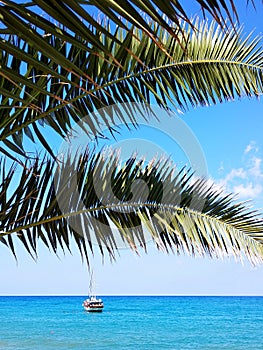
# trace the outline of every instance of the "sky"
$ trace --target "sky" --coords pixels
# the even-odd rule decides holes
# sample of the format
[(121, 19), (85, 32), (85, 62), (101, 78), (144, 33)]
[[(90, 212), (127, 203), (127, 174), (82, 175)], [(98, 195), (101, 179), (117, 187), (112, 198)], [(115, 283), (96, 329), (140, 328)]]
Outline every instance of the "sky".
[[(246, 259), (242, 262), (229, 258), (223, 260), (206, 258), (194, 258), (186, 256), (168, 255), (157, 250), (152, 242), (148, 244), (148, 253), (140, 252), (140, 257), (126, 249), (121, 250), (115, 262), (111, 262), (106, 256), (103, 262), (100, 255), (95, 253), (95, 257), (91, 261), (96, 280), (96, 292), (101, 295), (246, 295), (263, 295), (263, 266), (253, 267)], [(225, 103), (210, 107), (192, 109), (180, 117), (198, 142), (203, 153), (207, 166), (207, 173), (210, 179), (228, 192), (238, 193), (241, 201), (251, 199), (254, 208), (263, 211), (263, 95), (261, 99), (250, 99), (246, 98), (239, 101)], [(72, 254), (59, 253), (59, 258), (50, 253), (45, 247), (40, 246), (38, 262), (34, 262), (21, 246), (17, 245), (18, 262), (4, 246), (0, 246), (0, 295), (65, 295), (84, 295), (88, 293), (89, 275), (86, 265), (82, 263), (77, 249), (73, 247)], [(168, 154), (173, 153), (173, 159), (182, 167), (185, 163), (185, 159), (181, 154), (179, 148), (174, 149), (171, 140), (167, 139), (164, 132), (160, 138), (157, 131), (149, 127), (143, 126), (139, 132), (124, 135), (119, 143), (126, 141), (125, 146), (133, 147), (135, 139), (144, 141), (151, 146), (150, 141)], [(257, 15), (252, 11), (241, 11), (241, 20), (244, 24), (247, 32), (256, 27), (256, 33), (262, 32), (263, 28), (261, 16), (263, 9), (259, 3)]]

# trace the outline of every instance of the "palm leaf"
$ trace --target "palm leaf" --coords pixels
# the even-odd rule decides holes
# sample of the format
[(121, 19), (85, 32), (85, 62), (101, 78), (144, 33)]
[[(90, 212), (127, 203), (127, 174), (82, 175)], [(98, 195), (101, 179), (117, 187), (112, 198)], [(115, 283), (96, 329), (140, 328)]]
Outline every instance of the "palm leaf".
[[(1, 0), (0, 13), (2, 24), (0, 46), (1, 69), (0, 74), (1, 99), (0, 122), (0, 150), (15, 161), (11, 151), (25, 157), (24, 134), (33, 141), (39, 140), (52, 156), (56, 157), (41, 130), (42, 125), (48, 125), (62, 137), (66, 136), (73, 122), (79, 122), (88, 113), (118, 102), (138, 102), (148, 103), (154, 100), (164, 108), (168, 108), (171, 101), (183, 109), (188, 107), (189, 102), (195, 105), (209, 104), (243, 95), (259, 95), (262, 91), (262, 51), (258, 46), (257, 39), (249, 42), (247, 38), (241, 40), (239, 32), (214, 29), (214, 24), (209, 28), (204, 24), (192, 23), (178, 1), (159, 2), (123, 1), (37, 1), (21, 4)], [(98, 245), (102, 254), (106, 250), (114, 258), (120, 242), (137, 251), (139, 246), (146, 248), (146, 230), (160, 249), (197, 254), (248, 256), (252, 262), (262, 261), (262, 220), (257, 213), (249, 212), (243, 204), (235, 204), (230, 196), (222, 196), (206, 186), (203, 180), (191, 180), (189, 173), (182, 172), (174, 176), (167, 162), (144, 165), (142, 161), (131, 159), (124, 167), (118, 167), (116, 157), (107, 162), (102, 155), (85, 154), (58, 164), (50, 160), (30, 160), (22, 166), (22, 172), (17, 173), (14, 167), (0, 166), (1, 179), (0, 210), (0, 240), (15, 254), (15, 235), (20, 240), (31, 255), (36, 256), (40, 240), (57, 254), (59, 248), (70, 249), (72, 236), (83, 257), (87, 259), (94, 249), (94, 245)], [(106, 125), (113, 133), (116, 124), (120, 122), (137, 124), (131, 109), (125, 118), (120, 112), (116, 121), (109, 113), (87, 119), (86, 130), (91, 137), (98, 136)], [(228, 4), (224, 1), (196, 1), (220, 23), (224, 10), (231, 18)], [(87, 5), (95, 5), (109, 17), (109, 22), (96, 21), (89, 14)], [(149, 191), (142, 191), (140, 187), (133, 187), (133, 182), (139, 179), (143, 180)], [(168, 15), (172, 25), (159, 16), (159, 10)], [(140, 14), (141, 9), (145, 11), (154, 24)], [(42, 10), (52, 18), (48, 20), (38, 13)], [(229, 1), (233, 11), (236, 16), (234, 1)], [(120, 13), (127, 22), (118, 19)], [(106, 189), (105, 194), (100, 192), (100, 188)]]
[[(73, 237), (82, 255), (88, 259), (97, 245), (103, 255), (107, 250), (113, 259), (117, 250), (122, 244), (136, 251), (141, 247), (147, 249), (147, 237), (151, 237), (159, 249), (194, 255), (202, 255), (207, 254), (212, 256), (233, 255), (240, 258), (245, 255), (254, 263), (263, 260), (263, 220), (257, 212), (249, 211), (244, 203), (236, 203), (231, 195), (225, 195), (206, 185), (205, 180), (193, 179), (192, 174), (184, 169), (177, 173), (168, 160), (144, 164), (142, 160), (132, 158), (120, 167), (117, 156), (101, 154), (95, 155), (86, 153), (79, 156), (69, 157), (58, 165), (50, 160), (40, 162), (36, 160), (17, 175), (13, 166), (7, 173), (3, 163), (1, 167), (0, 230), (1, 242), (8, 245), (15, 255), (15, 236), (20, 239), (30, 254), (36, 256), (39, 239), (57, 254), (58, 248), (70, 249)], [(56, 182), (51, 182), (52, 177)], [(20, 181), (18, 185), (17, 176)]]
[[(6, 10), (11, 11), (13, 16), (18, 15), (27, 23), (34, 23), (42, 29), (44, 25), (50, 34), (54, 28), (53, 23), (58, 23), (61, 28), (66, 28), (92, 42), (96, 43), (89, 28), (90, 24), (105, 33), (104, 28), (96, 21), (90, 13), (90, 9), (95, 9), (100, 11), (104, 14), (113, 22), (118, 25), (128, 29), (128, 24), (124, 25), (125, 21), (149, 33), (154, 34), (148, 20), (150, 19), (161, 25), (172, 34), (174, 34), (167, 21), (164, 20), (164, 14), (171, 21), (180, 27), (180, 18), (190, 23), (191, 17), (180, 3), (179, 1), (170, 0), (168, 1), (147, 0), (147, 1), (132, 0), (128, 2), (122, 0), (112, 1), (104, 0), (46, 1), (37, 0), (29, 2), (22, 2), (18, 4), (12, 1), (7, 0), (1, 2), (3, 6), (1, 10)], [(226, 16), (232, 24), (238, 18), (238, 14), (233, 0), (227, 1), (223, 0), (211, 1), (196, 0), (205, 17), (206, 14), (211, 15), (220, 25), (224, 25)], [(3, 32), (10, 32), (12, 29), (8, 26)], [(255, 7), (254, 1), (247, 0), (247, 5), (250, 1)], [(52, 18), (48, 21), (43, 18)], [(120, 18), (124, 18), (123, 22)]]
[[(60, 38), (51, 35), (41, 39), (57, 52), (57, 56), (50, 57), (20, 39), (10, 36), (0, 42), (0, 46), (3, 50), (2, 81), (1, 87), (2, 97), (0, 113), (0, 141), (13, 137), (13, 142), (20, 146), (25, 134), (40, 140), (46, 146), (38, 121), (54, 129), (60, 136), (65, 137), (73, 122), (78, 122), (88, 115), (86, 129), (91, 139), (106, 128), (113, 128), (120, 123), (136, 123), (133, 110), (124, 117), (120, 112), (117, 119), (113, 120), (110, 115), (101, 113), (96, 119), (91, 113), (111, 104), (130, 102), (150, 103), (154, 102), (167, 109), (172, 102), (177, 108), (185, 110), (190, 106), (207, 105), (244, 96), (259, 96), (262, 92), (263, 52), (259, 44), (259, 38), (242, 37), (242, 30), (223, 31), (213, 23), (209, 27), (207, 23), (197, 21), (193, 24), (199, 31), (192, 30), (192, 26), (181, 25), (187, 44), (184, 49), (166, 30), (153, 25), (152, 29), (162, 45), (162, 49), (148, 36), (136, 29), (124, 30), (116, 28), (112, 34), (116, 40), (100, 33), (93, 29), (95, 35), (111, 54), (111, 59), (102, 51), (97, 54), (91, 53), (72, 44), (66, 47)], [(15, 143), (20, 139), (20, 144)]]

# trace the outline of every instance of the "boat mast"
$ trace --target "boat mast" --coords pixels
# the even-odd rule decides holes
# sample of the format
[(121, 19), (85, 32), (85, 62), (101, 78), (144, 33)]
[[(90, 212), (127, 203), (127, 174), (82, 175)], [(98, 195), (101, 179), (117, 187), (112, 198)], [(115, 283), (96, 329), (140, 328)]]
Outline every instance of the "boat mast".
[(93, 296), (94, 290), (94, 278), (93, 271), (92, 269), (91, 274), (89, 286), (89, 295), (90, 297)]

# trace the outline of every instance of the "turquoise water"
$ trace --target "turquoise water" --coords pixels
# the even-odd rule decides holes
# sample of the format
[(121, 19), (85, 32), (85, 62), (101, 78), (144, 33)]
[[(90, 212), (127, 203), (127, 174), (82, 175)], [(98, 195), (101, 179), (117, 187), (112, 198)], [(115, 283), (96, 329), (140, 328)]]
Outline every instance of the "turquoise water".
[(263, 349), (263, 297), (103, 297), (105, 308), (102, 314), (87, 313), (82, 310), (83, 297), (0, 297), (0, 350), (7, 350), (11, 349), (20, 350), (32, 349), (36, 350), (101, 349), (124, 349), (128, 350), (153, 349), (217, 349), (240, 350)]

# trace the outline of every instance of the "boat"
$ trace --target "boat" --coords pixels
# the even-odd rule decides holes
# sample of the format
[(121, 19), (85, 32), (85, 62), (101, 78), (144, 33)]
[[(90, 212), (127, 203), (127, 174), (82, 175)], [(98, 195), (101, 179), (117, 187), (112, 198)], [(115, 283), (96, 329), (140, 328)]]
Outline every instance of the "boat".
[(90, 296), (88, 299), (84, 300), (83, 305), (85, 311), (92, 312), (102, 312), (104, 305), (102, 299), (97, 299), (96, 296)]
[(92, 312), (102, 312), (104, 307), (104, 305), (102, 299), (97, 299), (93, 291), (94, 287), (93, 289), (94, 283), (93, 272), (92, 270), (91, 277), (89, 288), (89, 297), (85, 300), (83, 302), (82, 306), (83, 306), (85, 311)]

